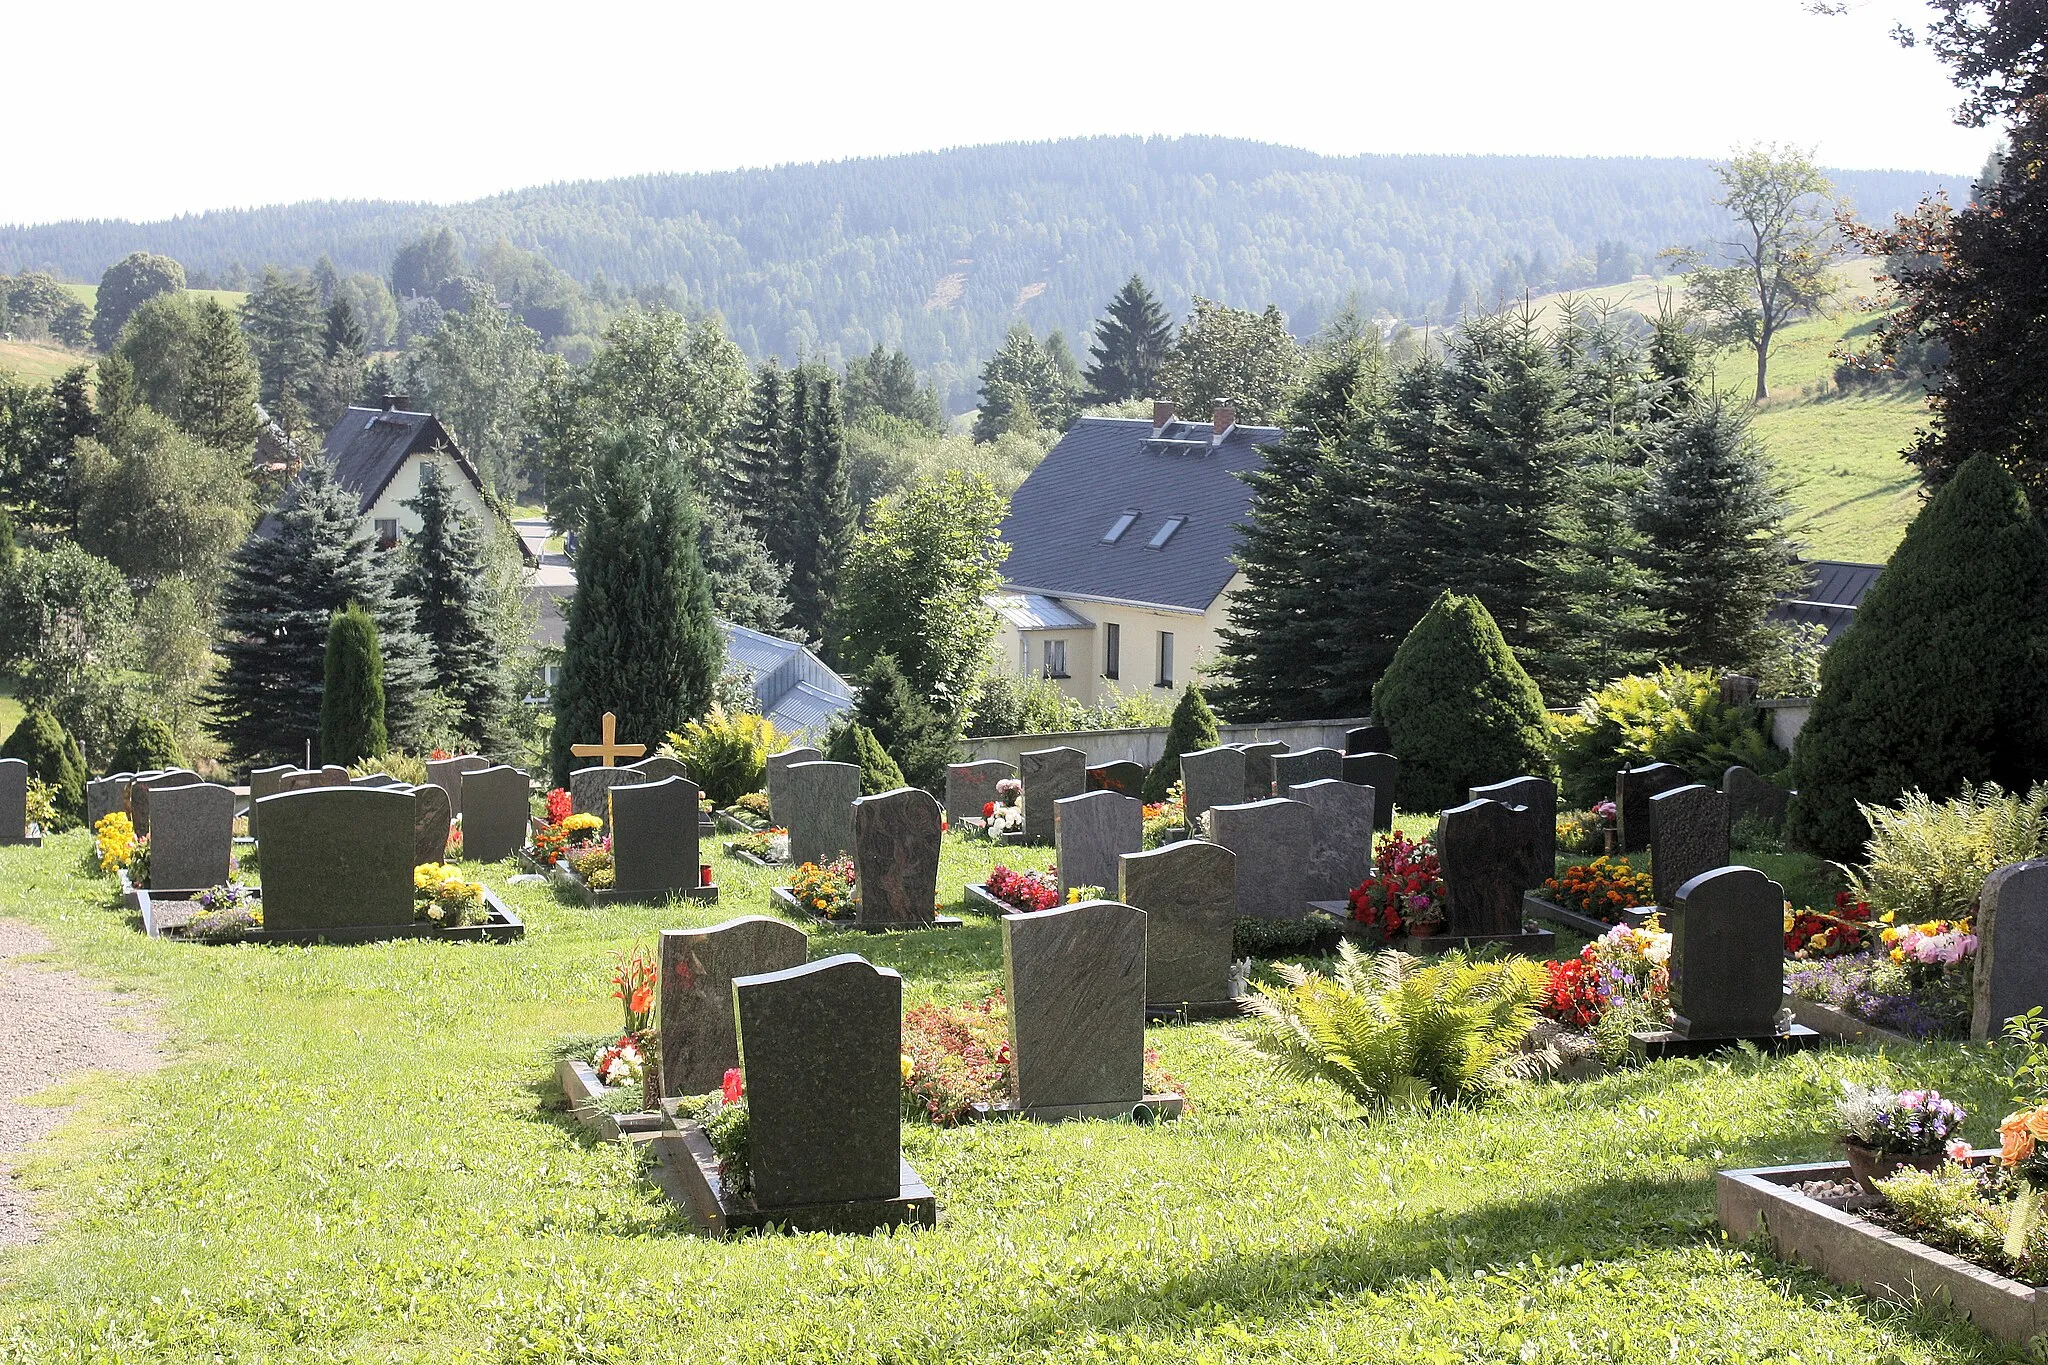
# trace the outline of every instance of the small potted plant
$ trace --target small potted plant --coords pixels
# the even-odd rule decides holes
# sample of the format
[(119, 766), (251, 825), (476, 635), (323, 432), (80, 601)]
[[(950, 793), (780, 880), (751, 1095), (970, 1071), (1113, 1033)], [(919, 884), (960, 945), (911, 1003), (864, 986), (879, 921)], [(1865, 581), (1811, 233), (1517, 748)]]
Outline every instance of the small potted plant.
[(1841, 1142), (1853, 1177), (1867, 1194), (1877, 1194), (1876, 1182), (1904, 1167), (1933, 1171), (1945, 1161), (1966, 1117), (1963, 1108), (1932, 1090), (1890, 1091), (1849, 1085), (1836, 1107), (1842, 1130)]

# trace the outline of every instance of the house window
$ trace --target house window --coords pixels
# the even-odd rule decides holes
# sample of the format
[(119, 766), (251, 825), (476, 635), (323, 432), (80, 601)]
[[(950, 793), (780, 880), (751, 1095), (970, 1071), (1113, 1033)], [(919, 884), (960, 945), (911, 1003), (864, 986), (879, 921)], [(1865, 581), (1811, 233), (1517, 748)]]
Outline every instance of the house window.
[(1136, 520), (1139, 514), (1135, 511), (1125, 511), (1118, 516), (1101, 539), (1105, 543), (1117, 542)]
[(1104, 677), (1115, 681), (1120, 675), (1120, 625), (1113, 623), (1105, 624), (1104, 646), (1105, 658)]
[(373, 524), (379, 550), (389, 550), (395, 548), (399, 541), (399, 522), (395, 519), (377, 519)]
[(1043, 642), (1043, 676), (1050, 679), (1063, 679), (1068, 677), (1066, 650), (1066, 641), (1062, 639), (1050, 639)]
[(1173, 683), (1174, 657), (1174, 633), (1161, 630), (1158, 634), (1158, 661), (1157, 686), (1162, 688), (1171, 687)]
[(1150, 549), (1162, 549), (1170, 539), (1184, 523), (1186, 517), (1174, 516), (1166, 520), (1147, 544)]

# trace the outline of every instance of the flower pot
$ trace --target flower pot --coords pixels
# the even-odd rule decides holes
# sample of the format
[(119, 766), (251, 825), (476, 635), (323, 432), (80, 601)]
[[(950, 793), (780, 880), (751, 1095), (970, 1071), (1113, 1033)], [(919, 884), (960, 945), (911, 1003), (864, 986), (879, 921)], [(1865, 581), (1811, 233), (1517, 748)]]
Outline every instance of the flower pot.
[(1911, 1155), (1881, 1152), (1856, 1141), (1845, 1139), (1841, 1142), (1852, 1176), (1867, 1194), (1879, 1194), (1874, 1182), (1888, 1177), (1905, 1167), (1926, 1171), (1936, 1170), (1947, 1158), (1941, 1153)]

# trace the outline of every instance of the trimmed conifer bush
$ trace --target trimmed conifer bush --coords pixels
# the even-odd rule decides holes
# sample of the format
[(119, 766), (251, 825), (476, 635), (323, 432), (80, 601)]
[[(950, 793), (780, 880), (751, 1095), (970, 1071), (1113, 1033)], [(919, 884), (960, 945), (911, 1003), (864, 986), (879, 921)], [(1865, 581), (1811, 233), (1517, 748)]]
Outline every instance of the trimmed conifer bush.
[(168, 724), (159, 717), (143, 713), (135, 719), (117, 744), (110, 761), (110, 771), (136, 773), (184, 766), (184, 757)]
[(1183, 754), (1214, 747), (1220, 742), (1216, 719), (1201, 691), (1191, 682), (1185, 686), (1172, 714), (1160, 757), (1147, 774), (1143, 788), (1143, 800), (1147, 803), (1163, 803), (1174, 783), (1180, 780), (1180, 759)]
[(1792, 808), (1787, 838), (1822, 856), (1846, 861), (1858, 856), (1870, 830), (1857, 804), (1890, 805), (1911, 789), (1940, 800), (1956, 795), (1966, 782), (1994, 781), (2010, 790), (2024, 790), (2048, 768), (2048, 546), (2048, 536), (2032, 515), (2022, 490), (1994, 458), (1970, 458), (1920, 512), (1848, 628), (1823, 657), (1819, 695), (1795, 748), (1792, 784), (1799, 794)]
[(855, 764), (861, 771), (862, 795), (877, 795), (906, 785), (902, 771), (886, 751), (873, 733), (856, 721), (836, 727), (829, 738), (826, 754), (827, 761)]
[(388, 747), (382, 665), (376, 622), (360, 605), (352, 603), (331, 618), (327, 638), (324, 687), (321, 714), (321, 751), (323, 762), (345, 766), (382, 755)]
[(1402, 642), (1373, 693), (1373, 716), (1388, 727), (1401, 767), (1395, 800), (1408, 810), (1433, 811), (1464, 802), (1466, 789), (1525, 774), (1548, 775), (1547, 721), (1542, 694), (1507, 645), (1497, 624), (1479, 599), (1445, 591)]
[(55, 833), (74, 827), (82, 821), (84, 809), (85, 764), (79, 745), (51, 712), (40, 706), (30, 708), (0, 748), (0, 759), (17, 759), (27, 763), (29, 776), (39, 778), (51, 788), (57, 816)]

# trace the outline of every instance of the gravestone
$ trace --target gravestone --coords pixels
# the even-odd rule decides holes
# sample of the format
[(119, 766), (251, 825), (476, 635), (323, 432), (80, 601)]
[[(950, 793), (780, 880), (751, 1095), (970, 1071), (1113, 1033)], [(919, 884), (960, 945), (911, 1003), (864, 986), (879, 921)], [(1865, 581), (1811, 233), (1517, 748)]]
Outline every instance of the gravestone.
[(1617, 774), (1616, 809), (1618, 850), (1624, 853), (1649, 849), (1654, 833), (1654, 812), (1649, 800), (1657, 794), (1690, 784), (1693, 780), (1681, 769), (1669, 763), (1654, 763), (1645, 766), (1620, 770)]
[(1017, 777), (1016, 767), (1002, 760), (987, 759), (973, 762), (948, 765), (947, 769), (945, 810), (950, 823), (957, 828), (965, 820), (983, 818), (984, 808), (996, 801), (996, 783)]
[(659, 938), (658, 1016), (660, 1023), (660, 1077), (665, 1095), (699, 1095), (719, 1088), (725, 1071), (740, 1064), (735, 1035), (732, 983), (735, 978), (783, 971), (804, 964), (809, 940), (801, 930), (781, 920), (756, 915), (741, 917), (707, 929), (663, 930)]
[(127, 795), (136, 775), (132, 773), (116, 773), (87, 783), (85, 791), (86, 803), (86, 823), (88, 831), (95, 830), (100, 820), (113, 813), (126, 810)]
[(1681, 1038), (1724, 1040), (1772, 1038), (1777, 1035), (1777, 1014), (1783, 1006), (1783, 889), (1757, 869), (1724, 866), (1694, 878), (1678, 888), (1667, 914), (1672, 935), (1669, 1000), (1674, 1016), (1671, 1032)]
[(414, 824), (415, 828), (414, 859), (416, 865), (445, 862), (451, 833), (450, 795), (445, 788), (434, 782), (410, 788), (415, 804)]
[(403, 927), (414, 922), (413, 862), (416, 802), (409, 793), (373, 788), (322, 786), (266, 797), (260, 817), (268, 830), (260, 864), (265, 930), (299, 932), (365, 927)]
[(1227, 746), (1219, 747), (1182, 754), (1180, 761), (1187, 822), (1190, 829), (1198, 828), (1202, 815), (1216, 805), (1238, 804), (1245, 787), (1246, 760), (1243, 750)]
[(1389, 728), (1383, 725), (1370, 724), (1346, 730), (1344, 752), (1347, 756), (1375, 753), (1391, 753), (1393, 747)]
[(1520, 846), (1524, 857), (1521, 886), (1525, 890), (1542, 887), (1556, 872), (1557, 845), (1556, 836), (1557, 788), (1550, 780), (1532, 776), (1524, 776), (1485, 786), (1468, 788), (1468, 800), (1493, 800), (1526, 813), (1515, 826), (1524, 836)]
[(1435, 839), (1446, 902), (1446, 934), (1451, 937), (1519, 935), (1522, 931), (1522, 903), (1527, 867), (1528, 817), (1499, 802), (1481, 799), (1442, 811)]
[(463, 819), (464, 857), (472, 861), (493, 862), (510, 857), (526, 844), (530, 825), (530, 778), (523, 770), (507, 766), (495, 766), (463, 774), (462, 783), (466, 803)]
[(1978, 943), (1974, 969), (1971, 1038), (1976, 1041), (2001, 1040), (2007, 1020), (2040, 1006), (2048, 1011), (2048, 860), (2030, 860), (1997, 868), (1984, 882), (1975, 925)]
[(570, 789), (572, 812), (578, 814), (592, 814), (607, 822), (600, 834), (608, 833), (609, 793), (615, 786), (645, 783), (646, 775), (630, 768), (608, 767), (587, 767), (571, 772)]
[(1103, 789), (1055, 802), (1055, 838), (1059, 901), (1064, 904), (1072, 887), (1094, 886), (1106, 894), (1115, 889), (1119, 857), (1143, 849), (1143, 803), (1139, 799)]
[(1789, 813), (1790, 791), (1741, 764), (1725, 769), (1721, 791), (1726, 798), (1731, 829), (1747, 820), (1760, 821), (1781, 833)]
[(935, 798), (920, 789), (907, 787), (856, 799), (850, 807), (859, 922), (863, 925), (929, 925), (934, 921), (938, 870), (941, 851), (941, 808)]
[(1698, 875), (1730, 864), (1728, 805), (1724, 795), (1700, 784), (1690, 784), (1657, 794), (1650, 799), (1653, 900), (1659, 906), (1669, 905), (1681, 886)]
[(1292, 799), (1272, 798), (1263, 801), (1215, 806), (1207, 813), (1210, 839), (1235, 853), (1237, 916), (1270, 919), (1301, 919), (1307, 915), (1306, 870), (1312, 836), (1310, 807)]
[(685, 778), (672, 777), (659, 781), (618, 784), (609, 792), (615, 894), (625, 896), (692, 893), (702, 887), (697, 815), (701, 789)]
[(1084, 794), (1086, 787), (1086, 757), (1079, 749), (1056, 747), (1021, 754), (1019, 758), (1019, 776), (1022, 783), (1024, 810), (1024, 843), (1049, 845), (1054, 839), (1054, 802), (1062, 798)]
[(1399, 771), (1399, 760), (1392, 753), (1371, 752), (1360, 754), (1346, 754), (1343, 759), (1343, 780), (1352, 784), (1370, 787), (1375, 791), (1375, 829), (1390, 830), (1393, 824), (1396, 787)]
[(1279, 753), (1272, 758), (1273, 794), (1284, 796), (1288, 788), (1324, 780), (1341, 780), (1343, 773), (1343, 755), (1332, 748), (1312, 748)]
[(1120, 901), (1147, 912), (1146, 959), (1146, 997), (1153, 1006), (1173, 1009), (1185, 1005), (1213, 1005), (1229, 1000), (1236, 898), (1236, 856), (1227, 848), (1207, 840), (1189, 839), (1144, 852), (1124, 855), (1120, 860)]
[(627, 765), (625, 770), (642, 773), (644, 782), (653, 783), (673, 778), (693, 780), (686, 767), (680, 760), (670, 755), (656, 754)]
[(129, 789), (130, 813), (135, 832), (139, 836), (149, 834), (150, 828), (151, 795), (157, 790), (169, 787), (195, 784), (203, 781), (196, 772), (181, 768), (139, 774)]
[(770, 800), (771, 824), (786, 827), (788, 820), (781, 803), (781, 777), (786, 769), (798, 763), (821, 761), (824, 757), (821, 751), (813, 747), (798, 745), (769, 756), (766, 761), (766, 782)]
[(1041, 912), (1005, 915), (1003, 923), (1006, 982), (1010, 1013), (1011, 1066), (1018, 1106), (1025, 1111), (1053, 1109), (1128, 1109), (1144, 1098), (1147, 916), (1142, 910), (1113, 901), (1094, 900)]
[(194, 783), (182, 786), (157, 788), (150, 797), (152, 832), (150, 841), (149, 884), (152, 891), (182, 890), (199, 891), (227, 882), (232, 854), (235, 798), (230, 788), (210, 783)]
[(1308, 901), (1342, 901), (1372, 874), (1373, 864), (1375, 794), (1371, 789), (1328, 778), (1284, 787), (1285, 796), (1310, 808), (1310, 838), (1304, 877), (1304, 895)]
[(460, 816), (465, 809), (463, 783), (466, 774), (491, 767), (490, 760), (476, 754), (464, 754), (445, 759), (430, 759), (426, 764), (429, 783), (442, 789), (447, 795), (452, 816)]
[(21, 759), (0, 759), (0, 846), (20, 844), (27, 841), (27, 794), (28, 764)]
[(298, 770), (290, 764), (253, 769), (249, 777), (248, 835), (260, 839), (259, 822), (256, 806), (259, 801), (282, 790), (281, 782), (285, 776)]
[(1288, 746), (1278, 741), (1270, 741), (1233, 746), (1242, 749), (1246, 756), (1246, 778), (1242, 803), (1253, 803), (1273, 798), (1275, 790), (1274, 759), (1288, 751)]
[(789, 830), (791, 863), (824, 865), (850, 851), (853, 846), (851, 804), (860, 797), (860, 771), (857, 765), (819, 761), (788, 765), (783, 774), (781, 804), (776, 814)]
[(1087, 790), (1106, 790), (1127, 796), (1140, 798), (1148, 771), (1145, 765), (1130, 760), (1120, 760), (1087, 769)]
[(853, 955), (842, 955), (776, 972), (738, 977), (731, 983), (748, 1099), (754, 1203), (762, 1209), (897, 1198), (901, 1190), (901, 977), (893, 970), (878, 968)]

